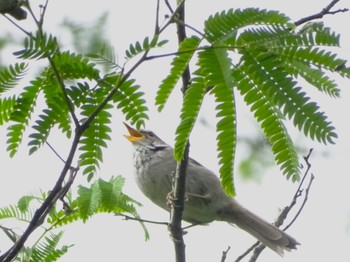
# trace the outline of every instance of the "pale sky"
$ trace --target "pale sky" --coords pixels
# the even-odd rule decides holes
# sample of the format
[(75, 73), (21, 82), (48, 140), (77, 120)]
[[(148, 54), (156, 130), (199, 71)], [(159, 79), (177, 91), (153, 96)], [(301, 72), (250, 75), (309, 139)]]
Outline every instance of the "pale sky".
[[(297, 221), (287, 232), (293, 236), (302, 244), (298, 250), (286, 254), (283, 260), (270, 250), (265, 250), (258, 261), (334, 261), (350, 261), (350, 205), (349, 174), (346, 170), (350, 154), (349, 126), (346, 112), (350, 112), (350, 102), (349, 80), (339, 80), (342, 99), (333, 99), (321, 94), (317, 96), (317, 100), (335, 125), (339, 138), (336, 145), (324, 146), (312, 141), (295, 136), (305, 148), (316, 148), (311, 159), (313, 172), (315, 178), (306, 207)], [(144, 241), (143, 231), (137, 222), (123, 220), (112, 215), (98, 215), (84, 224), (78, 223), (67, 226), (61, 244), (76, 244), (60, 261), (174, 261), (173, 245), (164, 226), (147, 225), (151, 238), (148, 242)], [(50, 1), (46, 21), (46, 27), (53, 35), (68, 36), (59, 25), (63, 18), (88, 24), (106, 11), (110, 12), (107, 31), (117, 55), (123, 60), (124, 51), (130, 43), (152, 34), (154, 29), (155, 1), (113, 1), (103, 0), (90, 2), (81, 0), (70, 0)], [(2, 171), (0, 187), (0, 206), (14, 203), (24, 194), (52, 188), (63, 165), (46, 146), (37, 153), (28, 158), (28, 149), (24, 143), (18, 154), (12, 159), (8, 158), (4, 141), (0, 141), (0, 163)], [(222, 252), (231, 246), (227, 261), (232, 261), (256, 241), (244, 232), (225, 223), (215, 222), (208, 226), (191, 228), (185, 238), (188, 261), (220, 261)], [(249, 209), (270, 221), (278, 215), (278, 211), (290, 202), (297, 186), (284, 178), (276, 167), (266, 171), (261, 182), (244, 182), (236, 177), (237, 199)], [(110, 176), (123, 175), (126, 179), (125, 192), (144, 204), (138, 211), (146, 219), (161, 221), (168, 221), (168, 214), (153, 204), (142, 195), (134, 183), (131, 170), (131, 147), (122, 135), (126, 133), (122, 124), (124, 117), (117, 112), (112, 127), (112, 142), (104, 152), (104, 162), (98, 176), (108, 180)], [(330, 2), (330, 0), (310, 0), (306, 1), (278, 0), (255, 1), (231, 0), (214, 1), (204, 0), (187, 0), (187, 22), (201, 30), (203, 22), (209, 15), (228, 8), (257, 7), (280, 10), (295, 20), (318, 12)], [(147, 129), (151, 129), (167, 142), (172, 145), (178, 116), (181, 96), (179, 91), (175, 91), (163, 112), (159, 114), (153, 105), (156, 88), (169, 70), (169, 59), (147, 62), (136, 72), (134, 76), (147, 94), (146, 98), (150, 107), (150, 120), (146, 124)], [(213, 126), (215, 126), (212, 98), (207, 98), (200, 115), (210, 123), (210, 127), (204, 127), (198, 123), (191, 137), (191, 156), (212, 170), (217, 172), (215, 136)], [(348, 27), (350, 20), (350, 13), (342, 13), (324, 18), (325, 23), (341, 35), (342, 48), (337, 52), (350, 61), (350, 32)], [(52, 134), (48, 141), (65, 157), (70, 144), (57, 134)], [(243, 106), (240, 110), (242, 120), (239, 124), (240, 134), (255, 133), (250, 131), (254, 125), (250, 120), (243, 121), (250, 112)], [(24, 37), (6, 20), (0, 17), (1, 36), (4, 30), (12, 30), (17, 37)], [(2, 235), (0, 241), (0, 250), (5, 252), (8, 243)], [(349, 1), (341, 1), (336, 7), (340, 8), (349, 7)], [(85, 178), (80, 176), (74, 185), (81, 183), (86, 184)], [(174, 45), (169, 45), (162, 53), (174, 51)], [(237, 151), (237, 161), (244, 156), (245, 152)], [(28, 29), (32, 26), (30, 22), (24, 21), (22, 25)], [(170, 37), (176, 41), (170, 29), (164, 37)], [(3, 138), (6, 132), (1, 127), (0, 133)], [(207, 148), (203, 150), (203, 140)]]

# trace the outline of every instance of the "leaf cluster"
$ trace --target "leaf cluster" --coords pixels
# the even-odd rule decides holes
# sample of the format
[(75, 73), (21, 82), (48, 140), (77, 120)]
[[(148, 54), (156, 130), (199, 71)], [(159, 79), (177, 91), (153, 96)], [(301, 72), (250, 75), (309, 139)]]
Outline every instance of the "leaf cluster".
[(301, 132), (312, 139), (324, 143), (333, 143), (336, 136), (335, 129), (325, 114), (307, 93), (302, 79), (321, 92), (332, 97), (339, 97), (340, 92), (332, 76), (337, 75), (349, 78), (350, 70), (346, 65), (346, 61), (337, 57), (328, 47), (339, 47), (339, 36), (321, 23), (310, 23), (301, 28), (297, 28), (288, 17), (279, 12), (249, 8), (224, 11), (209, 17), (204, 24), (204, 35), (200, 38), (193, 36), (186, 39), (180, 44), (178, 51), (173, 60), (169, 75), (165, 78), (159, 88), (156, 99), (157, 109), (162, 110), (185, 68), (195, 58), (197, 67), (184, 98), (181, 115), (181, 121), (176, 131), (175, 156), (178, 161), (182, 159), (186, 142), (196, 121), (201, 105), (205, 95), (215, 95), (217, 118), (217, 144), (222, 182), (227, 193), (234, 195), (233, 177), (235, 149), (237, 135), (235, 97), (241, 95), (270, 143), (276, 162), (286, 176), (294, 181), (299, 180), (299, 162), (295, 146), (286, 127), (286, 122), (289, 121)]
[[(144, 124), (144, 120), (148, 118), (143, 93), (139, 91), (139, 86), (135, 84), (135, 80), (129, 79), (120, 71), (115, 71), (116, 67), (112, 68), (105, 74), (101, 73), (98, 64), (94, 63), (94, 56), (88, 56), (68, 51), (61, 51), (56, 38), (38, 31), (35, 36), (28, 36), (24, 43), (24, 49), (14, 53), (19, 59), (29, 60), (28, 59), (44, 60), (48, 62), (30, 82), (24, 88), (22, 79), (29, 66), (25, 63), (16, 63), (0, 70), (0, 125), (7, 124), (7, 150), (12, 157), (16, 154), (23, 140), (23, 136), (30, 126), (29, 136), (29, 152), (33, 153), (46, 143), (51, 132), (54, 128), (58, 128), (67, 138), (71, 138), (72, 133), (90, 117), (89, 127), (83, 133), (80, 142), (80, 165), (84, 168), (83, 173), (87, 175), (88, 180), (92, 179), (103, 159), (102, 151), (110, 137), (111, 128), (110, 128), (112, 113), (116, 108), (122, 112), (127, 120), (139, 127)], [(110, 49), (106, 48), (100, 52), (105, 57), (109, 56), (111, 62), (115, 60)], [(10, 92), (20, 94), (6, 96)], [(36, 111), (42, 111), (36, 116)]]
[[(140, 205), (139, 203), (123, 193), (122, 190), (124, 183), (124, 179), (120, 176), (116, 177), (112, 177), (108, 182), (100, 178), (88, 187), (80, 186), (77, 192), (77, 197), (73, 199), (71, 191), (67, 194), (63, 202), (63, 208), (59, 209), (57, 204), (52, 208), (45, 222), (42, 226), (43, 232), (38, 241), (32, 246), (23, 248), (15, 261), (56, 261), (66, 253), (71, 246), (64, 245), (61, 247), (57, 247), (63, 235), (63, 231), (54, 232), (66, 225), (72, 223), (78, 220), (85, 222), (91, 215), (106, 213), (119, 213), (130, 214), (135, 217), (139, 217), (135, 207)], [(25, 223), (30, 223), (34, 213), (33, 209), (36, 203), (42, 203), (48, 194), (42, 192), (39, 194), (32, 194), (21, 197), (17, 204), (0, 208), (0, 220), (16, 220)], [(19, 237), (18, 233), (13, 229), (6, 228), (1, 226), (0, 229), (12, 242), (16, 242)], [(148, 239), (149, 235), (144, 225), (141, 223), (143, 229), (145, 233), (145, 238)]]

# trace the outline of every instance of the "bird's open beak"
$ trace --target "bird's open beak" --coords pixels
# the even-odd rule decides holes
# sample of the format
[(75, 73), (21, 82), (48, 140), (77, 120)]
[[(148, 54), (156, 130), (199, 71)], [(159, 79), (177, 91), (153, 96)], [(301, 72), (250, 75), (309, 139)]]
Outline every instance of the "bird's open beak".
[(138, 141), (144, 138), (144, 135), (138, 131), (134, 129), (124, 122), (123, 122), (128, 131), (130, 135), (124, 135), (128, 141), (132, 142)]

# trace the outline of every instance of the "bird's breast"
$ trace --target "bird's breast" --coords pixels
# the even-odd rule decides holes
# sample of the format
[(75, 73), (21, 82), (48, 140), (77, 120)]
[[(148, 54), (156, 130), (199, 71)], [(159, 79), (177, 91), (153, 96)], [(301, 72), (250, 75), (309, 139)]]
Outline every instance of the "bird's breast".
[(135, 179), (138, 186), (143, 193), (153, 202), (159, 206), (163, 208), (168, 210), (167, 200), (167, 196), (171, 190), (172, 186), (172, 176), (175, 172), (176, 164), (175, 160), (171, 157), (164, 156), (167, 152), (156, 151), (158, 152), (153, 152), (149, 149), (141, 149), (137, 148), (134, 155), (133, 159), (134, 163), (134, 169)]

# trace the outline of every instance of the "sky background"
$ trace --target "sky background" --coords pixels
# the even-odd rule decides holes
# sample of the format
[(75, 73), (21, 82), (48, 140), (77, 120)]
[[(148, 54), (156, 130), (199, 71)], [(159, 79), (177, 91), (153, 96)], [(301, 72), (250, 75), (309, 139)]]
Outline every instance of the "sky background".
[[(314, 152), (310, 160), (315, 178), (306, 207), (297, 221), (288, 232), (302, 244), (297, 251), (286, 254), (283, 261), (331, 261), (336, 257), (338, 261), (350, 261), (350, 204), (349, 175), (347, 164), (350, 154), (350, 129), (348, 117), (350, 101), (349, 80), (339, 79), (339, 86), (342, 91), (340, 99), (333, 99), (317, 93), (317, 100), (336, 128), (339, 138), (336, 145), (324, 146), (293, 133), (294, 138), (303, 149), (314, 148)], [(109, 215), (97, 215), (85, 224), (77, 223), (67, 227), (62, 244), (76, 244), (60, 261), (74, 261), (79, 260), (96, 261), (174, 261), (173, 246), (165, 226), (147, 225), (152, 238), (145, 243), (143, 232), (138, 223)], [(45, 22), (47, 31), (57, 36), (68, 49), (71, 40), (69, 34), (61, 25), (64, 18), (89, 26), (105, 12), (109, 12), (106, 34), (121, 61), (129, 44), (153, 34), (155, 10), (155, 1), (107, 1), (60, 0), (50, 1)], [(15, 158), (9, 159), (4, 140), (0, 140), (0, 151), (1, 181), (0, 186), (0, 206), (14, 203), (24, 194), (52, 188), (62, 167), (62, 163), (57, 158), (47, 147), (42, 148), (39, 152), (29, 157), (27, 148), (24, 143)], [(222, 252), (231, 246), (227, 261), (232, 261), (256, 241), (244, 232), (225, 223), (215, 222), (208, 226), (191, 228), (185, 237), (188, 261), (220, 261)], [(284, 179), (277, 167), (273, 167), (263, 172), (261, 181), (244, 181), (236, 174), (237, 199), (246, 207), (270, 221), (274, 220), (280, 209), (289, 204), (298, 185)], [(107, 180), (112, 176), (123, 175), (126, 179), (125, 192), (145, 205), (139, 211), (143, 218), (160, 221), (168, 221), (168, 214), (146, 199), (140, 192), (133, 181), (131, 161), (131, 145), (122, 137), (126, 132), (122, 124), (124, 117), (116, 112), (112, 127), (112, 141), (104, 152), (104, 162), (97, 176)], [(181, 94), (179, 90), (174, 92), (168, 104), (162, 113), (158, 113), (153, 105), (157, 87), (169, 70), (169, 58), (146, 63), (135, 72), (134, 77), (142, 87), (150, 108), (150, 118), (145, 127), (154, 131), (169, 144), (173, 143), (175, 130), (179, 115)], [(215, 12), (230, 8), (256, 7), (279, 10), (295, 20), (318, 12), (330, 2), (330, 0), (287, 1), (281, 0), (251, 1), (232, 1), (187, 0), (187, 23), (201, 30), (205, 19)], [(205, 101), (199, 117), (206, 120), (207, 125), (197, 124), (191, 137), (191, 156), (212, 170), (217, 171), (215, 135), (215, 112), (213, 108), (213, 100), (209, 97)], [(337, 51), (342, 58), (350, 59), (350, 34), (349, 29), (350, 13), (333, 15), (322, 19), (326, 24), (341, 35), (342, 48)], [(257, 125), (251, 117), (247, 108), (241, 103), (239, 107), (239, 136), (246, 137), (256, 135)], [(66, 156), (70, 143), (55, 133), (48, 140), (62, 156)], [(10, 31), (17, 39), (25, 37), (5, 19), (0, 17), (1, 36)], [(260, 261), (282, 261), (280, 257), (267, 249), (261, 256)], [(248, 154), (242, 144), (237, 151), (237, 163)], [(0, 250), (6, 250), (9, 242), (0, 235)], [(14, 59), (10, 52), (1, 55), (1, 59), (10, 62)], [(164, 38), (169, 37), (175, 43), (174, 28), (165, 33)], [(341, 1), (335, 8), (349, 8), (349, 1)], [(34, 25), (28, 20), (19, 23), (29, 30)], [(161, 53), (175, 51), (176, 45), (170, 44)], [(86, 184), (85, 177), (78, 177), (76, 184)], [(6, 134), (4, 128), (0, 128), (1, 138)], [(16, 51), (17, 46), (12, 46), (9, 51)], [(34, 7), (39, 1), (32, 1)], [(161, 17), (168, 13), (162, 12)]]

